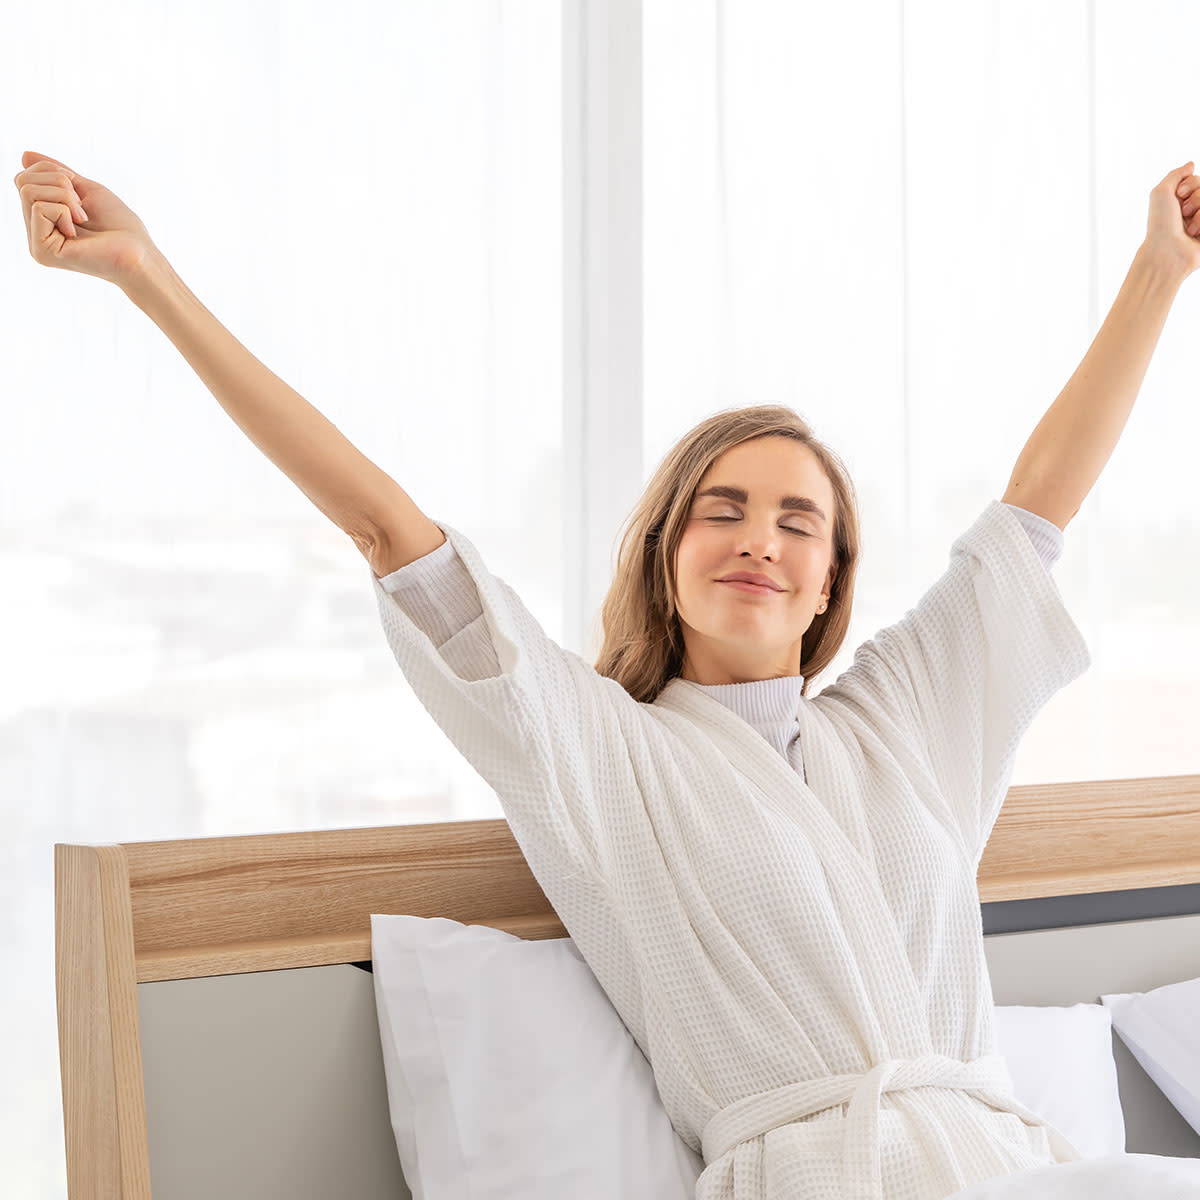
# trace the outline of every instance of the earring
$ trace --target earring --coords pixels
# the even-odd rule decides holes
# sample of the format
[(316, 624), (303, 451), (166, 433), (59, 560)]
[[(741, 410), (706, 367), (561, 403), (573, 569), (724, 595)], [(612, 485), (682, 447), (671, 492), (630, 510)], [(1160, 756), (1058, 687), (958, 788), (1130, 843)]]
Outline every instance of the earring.
[(823, 600), (821, 604), (817, 610), (818, 614), (823, 613), (827, 606), (827, 600)]

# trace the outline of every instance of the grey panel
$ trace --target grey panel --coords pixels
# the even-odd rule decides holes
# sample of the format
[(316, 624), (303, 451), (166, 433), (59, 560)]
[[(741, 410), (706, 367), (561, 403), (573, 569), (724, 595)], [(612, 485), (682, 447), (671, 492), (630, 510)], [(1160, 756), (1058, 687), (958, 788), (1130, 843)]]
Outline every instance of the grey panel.
[(152, 1189), (156, 1200), (272, 1200), (412, 1200), (400, 1166), (389, 1117), (372, 975), (349, 965), (341, 965), (141, 984), (137, 988), (147, 1111)]
[[(399, 1163), (390, 1123), (371, 973), (343, 965), (137, 985), (154, 1200), (271, 1200), (411, 1200)], [(1141, 991), (1200, 976), (1200, 915), (985, 935), (984, 943), (996, 1004), (1062, 1005), (1099, 1002), (1100, 993)], [(1130, 1152), (1200, 1158), (1200, 1141), (1114, 1033), (1114, 1050)]]
[(1087, 893), (1063, 896), (982, 903), (981, 908), (985, 934), (1067, 927), (1200, 913), (1200, 883), (1109, 892)]
[[(1163, 985), (1200, 977), (1200, 914), (987, 935), (984, 942), (995, 1002), (1000, 1005), (1068, 1005), (1079, 1002), (1099, 1003), (1101, 994), (1148, 991)], [(1137, 1062), (1115, 1031), (1112, 1042), (1121, 1100), (1126, 1118), (1126, 1152), (1200, 1158), (1200, 1136), (1188, 1125)]]

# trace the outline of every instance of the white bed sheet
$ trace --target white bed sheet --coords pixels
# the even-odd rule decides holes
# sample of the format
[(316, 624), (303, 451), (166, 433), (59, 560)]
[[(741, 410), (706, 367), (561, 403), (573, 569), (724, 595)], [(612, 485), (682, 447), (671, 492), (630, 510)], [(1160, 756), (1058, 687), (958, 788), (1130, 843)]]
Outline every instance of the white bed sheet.
[(1200, 1159), (1182, 1158), (1143, 1154), (1121, 1154), (1028, 1169), (982, 1182), (954, 1194), (949, 1200), (1196, 1200), (1200, 1195)]

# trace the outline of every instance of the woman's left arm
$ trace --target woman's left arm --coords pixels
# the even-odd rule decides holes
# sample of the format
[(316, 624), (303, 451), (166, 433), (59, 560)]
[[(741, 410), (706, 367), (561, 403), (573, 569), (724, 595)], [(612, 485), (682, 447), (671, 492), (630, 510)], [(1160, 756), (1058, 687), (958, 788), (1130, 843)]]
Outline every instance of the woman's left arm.
[(1018, 458), (1002, 501), (1041, 515), (1063, 530), (1076, 513), (1109, 459), (1126, 424), (1177, 291), (1184, 279), (1200, 266), (1200, 178), (1192, 174), (1193, 161), (1169, 173), (1151, 192), (1147, 237), (1138, 250), (1116, 300), (1079, 367), (1038, 424)]

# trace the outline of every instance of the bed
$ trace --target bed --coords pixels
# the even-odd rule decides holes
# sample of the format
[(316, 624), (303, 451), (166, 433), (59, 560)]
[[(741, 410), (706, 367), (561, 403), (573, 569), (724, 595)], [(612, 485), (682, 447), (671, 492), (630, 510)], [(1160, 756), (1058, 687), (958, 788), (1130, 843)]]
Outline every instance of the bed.
[[(568, 937), (502, 819), (103, 845), (55, 845), (56, 986), (69, 1199), (280, 1197), (409, 1198), (391, 1123), (372, 973), (371, 914), (407, 914), (488, 926), (530, 941)], [(1064, 1006), (1200, 978), (1200, 775), (1011, 788), (980, 865), (978, 881), (987, 958), (997, 1005)], [(1127, 1152), (1200, 1158), (1200, 1137), (1112, 1032)]]

